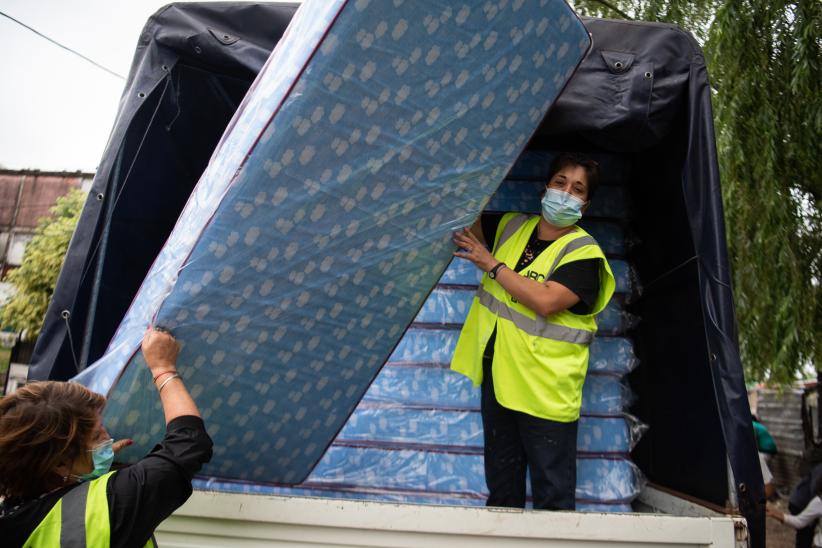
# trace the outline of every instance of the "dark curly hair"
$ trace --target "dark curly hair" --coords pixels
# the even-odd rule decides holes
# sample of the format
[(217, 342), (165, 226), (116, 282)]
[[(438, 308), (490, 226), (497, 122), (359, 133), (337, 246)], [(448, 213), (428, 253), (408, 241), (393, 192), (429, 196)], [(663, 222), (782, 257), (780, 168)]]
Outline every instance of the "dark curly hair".
[(61, 486), (65, 480), (54, 471), (63, 462), (76, 460), (86, 451), (94, 436), (99, 412), (105, 404), (105, 398), (76, 383), (44, 381), (25, 385), (15, 392), (0, 399), (0, 495), (10, 500), (36, 496)]

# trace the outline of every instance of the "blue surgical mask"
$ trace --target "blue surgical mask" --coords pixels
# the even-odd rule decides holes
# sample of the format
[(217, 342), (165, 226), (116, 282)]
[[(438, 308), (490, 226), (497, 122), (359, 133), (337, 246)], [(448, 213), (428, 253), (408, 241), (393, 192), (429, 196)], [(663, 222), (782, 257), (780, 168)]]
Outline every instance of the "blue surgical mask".
[(102, 443), (91, 449), (94, 468), (92, 472), (78, 476), (83, 480), (92, 480), (98, 478), (107, 473), (110, 469), (114, 458), (113, 443), (113, 439), (109, 439)]
[(555, 226), (562, 228), (570, 226), (576, 223), (582, 217), (582, 209), (585, 204), (585, 202), (569, 193), (554, 189), (547, 189), (541, 203), (542, 207), (542, 214), (546, 221)]

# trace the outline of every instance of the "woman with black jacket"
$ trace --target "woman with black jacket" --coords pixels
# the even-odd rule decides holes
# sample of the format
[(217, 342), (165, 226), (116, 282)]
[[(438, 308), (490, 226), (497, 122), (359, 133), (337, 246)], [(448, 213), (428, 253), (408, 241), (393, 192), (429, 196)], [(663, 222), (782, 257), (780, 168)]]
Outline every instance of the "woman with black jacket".
[(212, 442), (206, 431), (198, 410), (176, 369), (178, 346), (173, 337), (164, 330), (148, 330), (142, 343), (142, 351), (165, 413), (166, 433), (162, 441), (138, 463), (113, 472), (109, 471), (116, 450), (130, 444), (130, 440), (113, 441), (103, 427), (101, 414), (106, 399), (78, 384), (49, 381), (31, 383), (0, 400), (0, 512), (0, 537), (4, 546), (106, 546), (127, 547), (154, 546), (153, 530), (187, 500), (192, 491), (191, 481), (195, 473), (212, 457)]

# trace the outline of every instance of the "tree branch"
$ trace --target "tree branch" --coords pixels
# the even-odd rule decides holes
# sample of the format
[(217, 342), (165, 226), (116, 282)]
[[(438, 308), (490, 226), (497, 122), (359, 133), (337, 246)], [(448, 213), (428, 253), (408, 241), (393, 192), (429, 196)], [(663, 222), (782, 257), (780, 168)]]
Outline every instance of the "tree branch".
[(611, 10), (624, 18), (628, 20), (633, 20), (633, 18), (628, 15), (609, 2), (605, 0), (590, 0), (596, 2), (605, 6)]

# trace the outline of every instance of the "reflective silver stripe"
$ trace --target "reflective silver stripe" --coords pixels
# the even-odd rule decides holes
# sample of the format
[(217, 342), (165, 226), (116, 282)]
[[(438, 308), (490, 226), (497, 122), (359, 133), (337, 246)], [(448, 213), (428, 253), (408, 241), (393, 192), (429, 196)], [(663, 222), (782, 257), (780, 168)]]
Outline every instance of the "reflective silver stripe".
[(81, 485), (73, 489), (61, 498), (61, 515), (60, 548), (86, 548), (85, 513), (90, 482), (83, 482)]
[(518, 328), (529, 335), (547, 339), (577, 344), (588, 345), (593, 341), (595, 332), (553, 324), (538, 316), (533, 320), (520, 312), (508, 307), (480, 286), (477, 295), (480, 303), (493, 313), (510, 321)]
[(526, 214), (521, 214), (512, 218), (506, 225), (493, 252), (496, 252), (507, 240), (511, 238), (516, 231), (527, 222), (530, 216)]
[(560, 262), (567, 254), (580, 248), (589, 245), (596, 245), (596, 240), (590, 236), (583, 236), (570, 241), (557, 256), (553, 264), (546, 275), (546, 279), (549, 278)]

